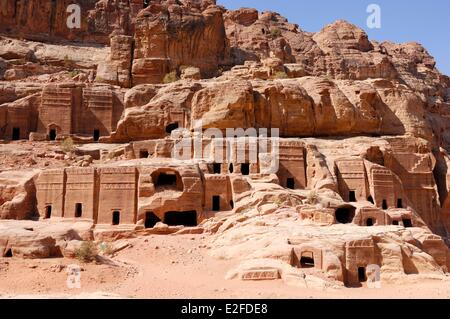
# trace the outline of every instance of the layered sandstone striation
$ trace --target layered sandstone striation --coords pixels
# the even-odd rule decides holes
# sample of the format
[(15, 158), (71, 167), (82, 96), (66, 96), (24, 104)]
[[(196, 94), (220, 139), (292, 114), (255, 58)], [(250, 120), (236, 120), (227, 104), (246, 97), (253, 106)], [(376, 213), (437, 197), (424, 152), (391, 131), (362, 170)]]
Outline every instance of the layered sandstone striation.
[[(450, 78), (440, 73), (432, 56), (418, 43), (397, 44), (371, 41), (363, 30), (345, 21), (336, 21), (316, 33), (307, 32), (276, 13), (251, 9), (227, 10), (213, 0), (155, 1), (80, 1), (84, 19), (81, 29), (66, 29), (66, 1), (0, 1), (0, 139), (0, 220), (0, 254), (34, 259), (56, 256), (72, 257), (83, 240), (108, 241), (154, 234), (180, 236), (188, 234), (205, 236), (212, 257), (239, 261), (226, 277), (244, 280), (280, 279), (299, 287), (361, 286), (369, 278), (374, 267), (380, 267), (383, 281), (398, 282), (407, 278), (444, 278), (450, 267), (449, 130)], [(222, 136), (229, 129), (252, 132), (267, 128), (268, 134), (250, 138)], [(201, 138), (195, 146), (192, 137)], [(199, 136), (208, 128), (208, 136)]]

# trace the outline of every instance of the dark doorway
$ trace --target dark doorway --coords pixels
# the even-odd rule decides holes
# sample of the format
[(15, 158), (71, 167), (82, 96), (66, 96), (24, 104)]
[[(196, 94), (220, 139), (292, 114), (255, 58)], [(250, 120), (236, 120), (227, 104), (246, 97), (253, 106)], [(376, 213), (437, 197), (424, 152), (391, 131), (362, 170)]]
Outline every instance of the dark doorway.
[(403, 208), (403, 206), (402, 199), (400, 198), (398, 199), (397, 200), (397, 208)]
[(176, 186), (177, 184), (177, 177), (175, 173), (171, 174), (164, 173), (160, 173), (157, 179), (156, 186)]
[(399, 225), (399, 221), (396, 220), (392, 222), (392, 225), (394, 225), (398, 226)]
[(409, 228), (413, 227), (411, 219), (403, 219), (403, 225), (405, 228)]
[(384, 210), (388, 209), (388, 205), (386, 200), (383, 200), (382, 203), (382, 209)]
[(166, 126), (166, 133), (171, 134), (172, 132), (173, 131), (179, 128), (179, 124), (177, 123), (172, 123)]
[(349, 191), (349, 202), (356, 202), (356, 195), (355, 191)]
[(51, 129), (49, 132), (49, 140), (54, 141), (56, 140), (57, 134), (56, 129)]
[(82, 210), (82, 205), (81, 203), (77, 203), (75, 209), (75, 217), (78, 218), (82, 217), (82, 213), (83, 209)]
[(12, 130), (12, 140), (20, 140), (20, 128), (14, 127)]
[(358, 278), (359, 282), (366, 282), (367, 280), (366, 272), (366, 268), (364, 267), (359, 267), (358, 270)]
[(373, 204), (374, 204), (374, 200), (372, 196), (371, 195), (367, 198), (367, 202), (368, 201)]
[(250, 164), (246, 163), (242, 163), (244, 164), (241, 164), (241, 171), (242, 175), (249, 175), (250, 173)]
[(50, 219), (51, 217), (52, 211), (52, 207), (53, 206), (49, 205), (47, 207), (46, 205), (45, 212), (45, 219)]
[(290, 189), (295, 189), (295, 179), (293, 178), (287, 178), (286, 185), (287, 188)]
[(215, 211), (220, 211), (220, 196), (213, 196), (212, 199), (212, 210)]
[(219, 163), (214, 163), (213, 166), (213, 170), (214, 174), (221, 174), (221, 164)]
[(197, 215), (196, 211), (186, 211), (184, 212), (167, 212), (164, 216), (164, 223), (170, 226), (181, 226), (179, 225), (190, 227), (197, 226)]
[(369, 226), (370, 227), (374, 225), (374, 220), (372, 218), (368, 218), (366, 222), (366, 226)]
[(8, 249), (5, 254), (4, 257), (10, 258), (13, 257), (12, 250), (10, 249)]
[(143, 7), (144, 9), (148, 7), (150, 2), (150, 0), (144, 0), (143, 3)]
[(355, 208), (353, 207), (340, 207), (342, 208), (338, 208), (335, 213), (337, 222), (343, 224), (348, 224), (352, 222), (355, 214)]
[(231, 199), (230, 204), (231, 209), (234, 209), (234, 201), (232, 200)]
[(302, 256), (300, 260), (300, 264), (301, 268), (313, 268), (315, 267), (314, 258), (309, 256)]
[(93, 138), (95, 142), (98, 142), (100, 138), (100, 131), (97, 129), (95, 129), (93, 134)]
[(229, 173), (233, 173), (234, 171), (234, 167), (232, 163), (230, 164), (229, 165)]
[(157, 223), (161, 221), (153, 212), (146, 212), (145, 219), (145, 228), (153, 228)]
[(140, 150), (139, 156), (141, 159), (148, 158), (149, 156), (149, 152), (146, 150)]
[(114, 211), (112, 215), (112, 225), (119, 225), (120, 223), (120, 211)]

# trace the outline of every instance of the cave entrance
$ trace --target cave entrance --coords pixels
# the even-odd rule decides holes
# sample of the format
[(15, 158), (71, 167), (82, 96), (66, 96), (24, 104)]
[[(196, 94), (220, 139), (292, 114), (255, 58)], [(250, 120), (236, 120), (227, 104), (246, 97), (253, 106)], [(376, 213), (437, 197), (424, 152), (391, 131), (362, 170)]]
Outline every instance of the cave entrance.
[(150, 0), (144, 0), (143, 3), (143, 7), (144, 9), (148, 7), (150, 3)]
[(114, 211), (112, 215), (112, 225), (119, 225), (120, 223), (120, 211)]
[(12, 140), (17, 141), (15, 140), (20, 140), (20, 128), (16, 127), (15, 126), (12, 130)]
[(79, 218), (82, 217), (83, 207), (81, 203), (77, 203), (75, 206), (75, 218)]
[(295, 189), (295, 179), (293, 178), (287, 178), (286, 183), (286, 187), (289, 189)]
[(100, 130), (96, 129), (95, 129), (93, 133), (93, 140), (96, 142), (98, 142), (100, 138)]
[(353, 219), (355, 215), (355, 208), (351, 206), (344, 206), (346, 207), (341, 207), (336, 210), (335, 214), (337, 222), (343, 224), (347, 224), (352, 223)]
[(185, 226), (190, 227), (197, 226), (197, 212), (195, 211), (185, 211), (183, 212), (169, 212), (165, 213), (164, 218), (164, 223), (170, 226)]
[(358, 270), (358, 278), (359, 282), (366, 282), (367, 280), (366, 272), (366, 268), (364, 267), (359, 267)]
[(159, 222), (161, 222), (160, 218), (157, 217), (154, 213), (149, 211), (150, 212), (146, 212), (145, 219), (145, 228), (152, 228)]
[(401, 198), (398, 198), (397, 201), (397, 208), (403, 208), (403, 203)]
[(221, 164), (219, 163), (214, 163), (213, 166), (213, 170), (214, 174), (221, 174)]
[(139, 153), (139, 157), (142, 159), (148, 158), (149, 156), (149, 152), (147, 150), (143, 149), (141, 149)]
[(52, 214), (52, 207), (51, 205), (47, 205), (45, 208), (45, 219), (50, 219)]
[(220, 211), (220, 196), (213, 196), (212, 199), (212, 210), (215, 211)]
[(160, 173), (157, 179), (156, 186), (176, 186), (177, 182), (177, 177), (175, 173)]
[(315, 266), (314, 257), (313, 253), (303, 253), (300, 259), (300, 264), (301, 268), (314, 268)]
[(392, 225), (398, 226), (399, 225), (399, 221), (398, 220), (394, 220), (392, 223)]
[(353, 189), (352, 191), (349, 191), (349, 202), (354, 202), (358, 201), (356, 199), (356, 193)]
[(367, 201), (373, 204), (374, 204), (374, 200), (372, 196), (370, 195), (367, 199)]
[(229, 173), (233, 173), (234, 171), (234, 167), (232, 163), (230, 164), (229, 165)]
[(8, 258), (12, 258), (13, 256), (12, 249), (8, 249), (5, 254), (4, 257)]
[(179, 128), (179, 124), (177, 123), (172, 123), (166, 126), (166, 133), (171, 134), (172, 132), (173, 131)]
[(246, 163), (242, 164), (241, 165), (241, 171), (242, 175), (249, 175), (250, 173), (250, 164)]
[(387, 200), (383, 199), (382, 204), (382, 208), (383, 210), (387, 210), (388, 208)]
[(366, 221), (366, 226), (370, 227), (374, 225), (374, 220), (372, 218), (368, 218)]
[(57, 136), (57, 132), (56, 129), (50, 129), (49, 132), (49, 140), (51, 141), (55, 141)]
[(410, 228), (413, 227), (412, 222), (412, 220), (410, 219), (403, 219), (402, 222), (403, 222), (403, 226), (406, 228)]

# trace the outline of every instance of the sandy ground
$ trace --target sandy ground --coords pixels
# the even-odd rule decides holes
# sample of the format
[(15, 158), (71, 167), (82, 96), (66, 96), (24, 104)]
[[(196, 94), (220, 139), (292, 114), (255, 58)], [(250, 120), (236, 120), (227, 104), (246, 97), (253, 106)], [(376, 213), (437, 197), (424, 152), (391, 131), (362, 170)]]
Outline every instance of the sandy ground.
[(79, 263), (76, 261), (62, 258), (39, 260), (24, 260), (16, 258), (0, 258), (0, 297), (8, 298), (115, 298), (264, 298), (450, 298), (450, 284), (440, 280), (426, 280), (411, 276), (407, 283), (399, 285), (388, 285), (383, 283), (381, 289), (353, 288), (325, 289), (327, 290), (299, 288), (284, 284), (282, 280), (256, 282), (224, 279), (228, 270), (237, 265), (238, 260), (220, 260), (210, 257), (205, 246), (207, 238), (200, 235), (187, 235), (183, 236), (152, 236), (130, 240), (132, 247), (122, 251), (104, 264), (81, 264), (81, 289), (68, 289), (67, 284), (67, 265)]

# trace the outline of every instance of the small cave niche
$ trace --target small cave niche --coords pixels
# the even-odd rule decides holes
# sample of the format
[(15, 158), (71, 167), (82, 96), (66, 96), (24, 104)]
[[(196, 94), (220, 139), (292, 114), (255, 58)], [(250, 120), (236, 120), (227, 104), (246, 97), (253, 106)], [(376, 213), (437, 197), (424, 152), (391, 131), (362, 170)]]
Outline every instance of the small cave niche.
[(229, 166), (229, 173), (233, 173), (234, 171), (234, 167), (232, 163), (230, 163)]
[(336, 219), (337, 222), (341, 224), (348, 224), (352, 223), (355, 215), (355, 208), (352, 206), (345, 206), (343, 207), (337, 208), (335, 213)]
[(82, 217), (83, 209), (83, 207), (81, 203), (77, 203), (75, 206), (75, 218), (79, 218)]
[(15, 141), (20, 140), (20, 134), (21, 136), (20, 129), (21, 128), (16, 127), (15, 126), (12, 130), (12, 140)]
[(152, 179), (154, 183), (156, 189), (164, 190), (169, 189), (180, 191), (183, 191), (183, 184), (181, 180), (181, 177), (178, 172), (170, 170), (164, 170), (162, 171), (157, 171), (152, 174)]
[(100, 130), (96, 129), (95, 129), (93, 133), (93, 139), (96, 143), (97, 142), (100, 140)]
[(383, 199), (382, 204), (382, 208), (383, 210), (387, 210), (388, 208), (387, 200)]
[(291, 189), (295, 189), (295, 179), (293, 178), (287, 178), (286, 183), (286, 188)]
[(49, 132), (48, 137), (49, 135), (49, 140), (51, 141), (55, 141), (57, 136), (57, 132), (56, 129), (50, 129)]
[(358, 267), (358, 278), (359, 282), (366, 282), (367, 280), (366, 268), (364, 267)]
[(372, 196), (370, 194), (367, 199), (367, 201), (373, 204), (374, 204), (374, 200)]
[(307, 253), (302, 253), (299, 263), (301, 268), (314, 268), (315, 266), (314, 256), (313, 253), (305, 252)]
[(232, 200), (230, 200), (230, 205), (231, 209), (234, 209), (234, 201)]
[(192, 227), (197, 226), (197, 212), (195, 211), (189, 211), (177, 212), (174, 211), (170, 212), (166, 212), (164, 216), (164, 223), (170, 226), (181, 226)]
[(115, 226), (120, 224), (120, 211), (113, 211), (112, 216), (112, 225), (116, 225)]
[(398, 220), (394, 220), (392, 223), (392, 225), (399, 226), (399, 221)]
[(4, 257), (8, 258), (12, 258), (13, 256), (12, 250), (11, 248), (9, 249), (5, 252)]
[(374, 226), (374, 220), (372, 218), (368, 218), (366, 221), (366, 226), (367, 226), (369, 227)]
[(403, 224), (403, 225), (405, 228), (409, 228), (413, 227), (412, 220), (407, 218), (406, 218), (402, 220)]
[(44, 218), (46, 219), (50, 219), (52, 214), (52, 207), (51, 205), (47, 205), (45, 208), (45, 213)]
[(356, 192), (354, 190), (350, 190), (352, 191), (349, 191), (349, 202), (354, 202), (358, 201), (356, 199)]
[(215, 211), (220, 211), (220, 196), (215, 195), (215, 196), (212, 197), (212, 210)]
[(216, 174), (221, 174), (221, 164), (219, 163), (214, 163), (213, 166), (213, 173)]
[(403, 202), (401, 198), (398, 198), (397, 201), (397, 208), (403, 208)]
[(141, 149), (139, 152), (139, 157), (140, 159), (144, 159), (149, 158), (149, 151), (145, 149)]
[(151, 211), (147, 212), (146, 211), (145, 218), (145, 228), (152, 228), (159, 222), (161, 222), (161, 219), (154, 214), (154, 212), (149, 212)]
[(179, 124), (176, 122), (177, 123), (172, 123), (168, 125), (167, 125), (165, 130), (167, 134), (171, 134), (172, 132), (173, 131), (179, 128)]
[(250, 173), (250, 164), (246, 163), (242, 163), (244, 164), (241, 164), (241, 174), (244, 175), (249, 175)]
[(149, 6), (150, 2), (150, 0), (143, 0), (143, 9), (147, 8)]

